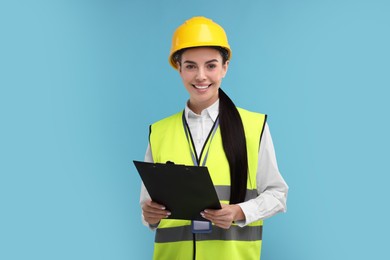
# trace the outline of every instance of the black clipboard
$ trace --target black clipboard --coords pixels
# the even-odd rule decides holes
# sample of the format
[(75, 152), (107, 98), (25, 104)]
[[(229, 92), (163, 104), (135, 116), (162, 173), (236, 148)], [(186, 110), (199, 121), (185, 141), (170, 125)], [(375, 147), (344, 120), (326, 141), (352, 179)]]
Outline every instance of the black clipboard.
[(152, 200), (165, 206), (171, 212), (170, 219), (201, 220), (205, 220), (199, 213), (205, 209), (222, 209), (215, 189), (209, 174), (207, 167), (178, 165), (171, 163), (164, 164), (158, 163), (150, 163), (138, 161), (133, 161), (144, 184)]

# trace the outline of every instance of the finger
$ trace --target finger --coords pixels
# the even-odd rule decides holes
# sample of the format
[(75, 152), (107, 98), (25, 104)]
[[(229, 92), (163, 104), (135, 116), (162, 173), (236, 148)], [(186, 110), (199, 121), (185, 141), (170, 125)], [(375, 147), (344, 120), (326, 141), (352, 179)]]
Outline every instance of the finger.
[(219, 227), (222, 228), (226, 229), (230, 227), (232, 223), (228, 220), (224, 219), (209, 219), (214, 225)]
[(217, 226), (224, 229), (228, 229), (232, 226), (231, 225), (230, 223), (217, 223), (219, 224), (214, 224)]
[(223, 210), (224, 209), (218, 210), (211, 210), (207, 209), (203, 211), (206, 216), (214, 218), (223, 218), (229, 215), (229, 211)]
[(201, 216), (206, 219), (213, 223), (217, 223), (219, 224), (225, 221), (224, 220), (223, 218), (216, 217), (209, 214), (205, 214), (204, 212), (201, 212)]
[(147, 204), (144, 204), (142, 208), (142, 212), (143, 214), (145, 219), (149, 218), (158, 219), (167, 218), (171, 213), (170, 211), (159, 209), (161, 208), (156, 208), (152, 207)]
[(146, 206), (142, 208), (144, 214), (149, 215), (154, 215), (158, 216), (162, 215), (164, 216), (168, 216), (172, 213), (170, 211), (159, 209), (154, 208)]
[(156, 213), (150, 212), (143, 212), (143, 214), (145, 221), (151, 224), (154, 224), (160, 222), (161, 219), (168, 218), (170, 214), (170, 213), (165, 214), (165, 213), (160, 212)]
[(230, 226), (234, 219), (234, 215), (229, 211), (223, 211), (221, 210), (217, 212), (213, 212), (214, 214), (205, 213), (203, 214), (205, 218), (213, 222), (214, 223), (216, 223), (225, 227), (227, 226), (231, 227)]
[(222, 218), (218, 218), (205, 215), (203, 212), (201, 214), (203, 218), (207, 219), (208, 220), (214, 224), (214, 225), (224, 229), (227, 229), (231, 227), (232, 221), (229, 220), (231, 219)]
[(214, 217), (215, 216), (221, 215), (221, 212), (223, 215), (223, 211), (222, 213), (221, 210), (215, 210), (207, 209), (203, 211), (204, 214), (208, 216)]
[(213, 222), (211, 217), (208, 215), (207, 215), (202, 211), (200, 214), (201, 216), (207, 220), (211, 221), (212, 222)]
[(167, 208), (165, 206), (160, 204), (153, 201), (148, 201), (144, 204), (147, 205), (153, 208), (159, 209), (163, 209), (163, 210)]

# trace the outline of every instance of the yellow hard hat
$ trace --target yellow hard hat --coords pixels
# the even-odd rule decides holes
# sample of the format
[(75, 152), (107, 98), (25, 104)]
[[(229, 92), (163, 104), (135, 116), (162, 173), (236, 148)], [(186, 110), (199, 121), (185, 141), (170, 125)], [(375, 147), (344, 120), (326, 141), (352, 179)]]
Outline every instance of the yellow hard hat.
[(177, 70), (177, 65), (173, 58), (174, 53), (180, 50), (185, 48), (207, 46), (217, 46), (225, 48), (228, 52), (228, 61), (231, 56), (231, 51), (226, 34), (223, 28), (219, 25), (208, 18), (199, 16), (200, 17), (194, 17), (186, 21), (185, 23), (178, 27), (174, 33), (172, 40), (172, 45), (169, 57), (169, 61), (172, 66)]

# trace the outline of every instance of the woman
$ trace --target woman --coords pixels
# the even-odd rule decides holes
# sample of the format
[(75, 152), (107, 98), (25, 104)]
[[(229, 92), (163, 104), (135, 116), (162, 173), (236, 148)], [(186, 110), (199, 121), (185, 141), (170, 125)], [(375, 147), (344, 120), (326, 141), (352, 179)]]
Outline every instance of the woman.
[[(277, 165), (272, 141), (266, 121), (266, 115), (252, 112), (237, 107), (221, 89), (221, 83), (227, 72), (231, 55), (231, 51), (224, 29), (211, 20), (204, 17), (193, 17), (177, 28), (173, 36), (169, 62), (178, 71), (189, 94), (189, 98), (183, 111), (155, 123), (150, 128), (150, 142), (144, 160), (148, 162), (162, 163), (173, 161), (178, 164), (207, 166), (222, 206), (220, 210), (206, 209), (200, 213), (203, 218), (209, 221), (200, 223), (183, 220), (167, 219), (171, 213), (164, 206), (151, 201), (145, 188), (142, 184), (140, 202), (142, 209), (144, 224), (156, 231), (154, 259), (245, 259), (260, 259), (263, 220), (285, 210), (288, 187), (279, 172)], [(211, 233), (207, 231), (210, 222)]]

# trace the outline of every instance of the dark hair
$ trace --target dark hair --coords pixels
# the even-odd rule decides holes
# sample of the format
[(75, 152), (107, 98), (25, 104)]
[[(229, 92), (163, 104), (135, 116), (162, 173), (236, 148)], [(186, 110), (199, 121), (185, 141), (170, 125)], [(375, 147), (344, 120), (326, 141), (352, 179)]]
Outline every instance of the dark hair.
[(219, 91), (219, 114), (220, 128), (223, 146), (227, 159), (229, 163), (231, 184), (230, 204), (236, 204), (244, 201), (246, 195), (248, 172), (248, 162), (246, 140), (243, 124), (239, 113), (233, 101), (228, 97), (224, 91), (220, 88)]
[[(204, 46), (205, 47), (207, 47), (215, 49), (219, 51), (222, 57), (222, 64), (225, 64), (228, 60), (229, 54), (228, 50), (222, 47), (218, 46)], [(203, 46), (198, 46), (200, 47), (192, 47), (181, 49), (177, 51), (172, 55), (172, 59), (175, 63), (178, 62), (181, 64), (181, 62), (182, 54), (187, 50), (195, 48), (203, 47)]]
[[(219, 89), (219, 120), (223, 146), (225, 154), (229, 163), (231, 184), (230, 204), (236, 204), (244, 201), (246, 195), (248, 172), (248, 162), (246, 142), (245, 134), (243, 124), (239, 113), (234, 103), (220, 87)], [(218, 50), (222, 57), (222, 63), (225, 64), (228, 59), (228, 51), (224, 48), (217, 46), (204, 46)], [(188, 48), (182, 49), (173, 54), (173, 61), (181, 63), (181, 58), (184, 51), (197, 47)]]

